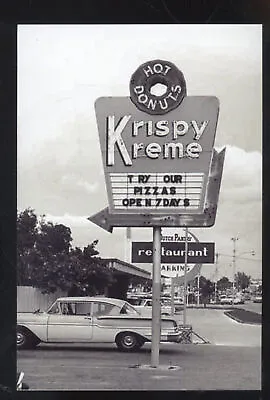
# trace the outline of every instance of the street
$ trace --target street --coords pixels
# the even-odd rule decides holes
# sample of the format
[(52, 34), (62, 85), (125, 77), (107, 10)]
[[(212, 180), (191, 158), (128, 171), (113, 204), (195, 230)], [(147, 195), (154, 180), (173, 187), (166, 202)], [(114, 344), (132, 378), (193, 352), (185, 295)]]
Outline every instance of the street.
[[(206, 309), (203, 308), (199, 309), (187, 309), (187, 323), (192, 325), (194, 331), (204, 338), (211, 342), (211, 344), (233, 346), (261, 346), (261, 325), (257, 325), (243, 324), (235, 321), (224, 314), (224, 310), (220, 309)], [(183, 321), (182, 315), (178, 315), (179, 322)]]
[[(120, 353), (114, 344), (53, 345), (43, 344), (39, 345), (36, 350), (24, 350), (18, 351), (18, 369), (25, 371), (25, 380), (33, 390), (197, 390), (260, 390), (261, 350), (260, 344), (261, 332), (261, 325), (241, 324), (224, 315), (224, 310), (198, 309), (188, 309), (187, 316), (187, 323), (192, 324), (194, 331), (209, 340), (212, 344), (189, 344), (185, 345), (170, 343), (161, 343), (160, 348), (160, 356), (159, 365), (164, 368), (152, 369), (134, 368), (138, 365), (143, 366), (151, 364), (151, 343), (146, 343), (137, 353)], [(166, 368), (169, 366), (179, 366), (177, 370)]]
[(246, 301), (244, 304), (240, 305), (235, 305), (235, 307), (242, 308), (248, 311), (256, 312), (257, 313), (261, 314), (262, 312), (262, 303), (254, 303), (251, 301)]

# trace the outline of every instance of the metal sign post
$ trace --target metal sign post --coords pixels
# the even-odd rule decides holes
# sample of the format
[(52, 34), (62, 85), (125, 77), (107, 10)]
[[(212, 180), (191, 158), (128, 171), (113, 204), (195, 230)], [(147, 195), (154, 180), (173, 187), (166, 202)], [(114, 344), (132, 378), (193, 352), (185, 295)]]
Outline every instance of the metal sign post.
[(217, 302), (217, 282), (218, 266), (218, 258), (219, 254), (217, 252), (215, 255), (215, 286), (214, 299), (216, 305)]
[(174, 305), (175, 289), (174, 279), (172, 277), (171, 279), (171, 314), (174, 315), (175, 309)]
[(187, 299), (187, 267), (188, 249), (188, 229), (189, 228), (185, 227), (185, 260), (184, 279), (184, 300), (183, 319), (183, 324), (186, 325), (186, 317)]
[(131, 227), (127, 227), (126, 229), (125, 236), (125, 260), (127, 263), (131, 263), (131, 231)]
[(152, 332), (151, 355), (151, 366), (156, 368), (159, 364), (159, 347), (160, 343), (161, 321), (160, 291), (161, 281), (160, 265), (161, 263), (161, 227), (153, 227), (153, 269), (152, 292)]

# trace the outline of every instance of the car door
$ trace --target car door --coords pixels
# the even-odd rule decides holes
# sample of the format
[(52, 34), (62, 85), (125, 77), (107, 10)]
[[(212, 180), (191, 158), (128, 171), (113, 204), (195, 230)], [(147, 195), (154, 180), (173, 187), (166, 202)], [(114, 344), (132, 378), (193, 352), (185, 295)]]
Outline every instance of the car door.
[[(93, 329), (93, 336), (92, 341), (96, 343), (110, 343), (114, 342), (118, 324), (119, 318), (121, 314), (122, 307), (108, 302), (101, 301), (95, 300), (92, 304)], [(101, 318), (104, 316), (111, 316), (117, 319), (112, 319), (105, 321)]]
[(48, 342), (87, 342), (91, 341), (93, 333), (93, 323), (91, 313), (91, 302), (68, 302), (62, 301), (57, 303), (55, 309), (50, 310), (48, 320)]

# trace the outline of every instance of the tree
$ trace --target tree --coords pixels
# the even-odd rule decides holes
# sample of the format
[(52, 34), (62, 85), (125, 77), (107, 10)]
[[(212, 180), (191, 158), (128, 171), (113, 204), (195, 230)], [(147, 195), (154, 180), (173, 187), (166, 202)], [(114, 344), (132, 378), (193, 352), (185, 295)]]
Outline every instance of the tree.
[(238, 289), (246, 289), (249, 285), (251, 280), (251, 276), (246, 275), (244, 272), (237, 272), (237, 274), (235, 274), (235, 278), (236, 286)]
[(113, 280), (111, 271), (98, 256), (99, 252), (95, 249), (98, 241), (96, 240), (82, 250), (78, 247), (72, 248), (71, 245), (72, 238), (70, 228), (63, 225), (45, 221), (45, 215), (39, 221), (33, 210), (29, 208), (25, 210), (17, 215), (17, 231), (18, 245), (17, 252), (18, 264), (17, 285), (32, 286), (41, 289), (43, 293), (52, 293), (59, 289), (67, 291), (69, 295), (94, 294), (102, 292), (105, 286), (111, 284)]
[(67, 227), (62, 224), (54, 224), (51, 222), (46, 222), (43, 216), (39, 224), (39, 232), (38, 239), (36, 242), (36, 249), (45, 252), (49, 252), (55, 254), (63, 253), (68, 254), (71, 247), (71, 241), (73, 240), (71, 236), (71, 230)]
[(107, 266), (103, 260), (98, 256), (99, 253), (96, 249), (96, 245), (98, 244), (98, 240), (95, 240), (89, 245), (83, 248), (80, 254), (78, 248), (76, 248), (78, 266), (79, 264), (79, 276), (77, 276), (73, 286), (73, 291), (76, 286), (78, 292), (86, 292), (91, 295), (101, 294), (106, 286), (110, 286), (114, 281), (113, 275), (111, 270)]
[(69, 250), (72, 239), (70, 229), (60, 224), (55, 224), (45, 221), (44, 216), (39, 220), (33, 209), (28, 208), (17, 215), (17, 258), (18, 262), (17, 285), (33, 286), (42, 289), (45, 293), (54, 292), (59, 288), (65, 287), (63, 280), (63, 271), (68, 261)]
[(225, 291), (232, 286), (232, 284), (229, 280), (227, 276), (226, 278), (225, 276), (223, 277), (217, 281), (217, 290), (224, 291)]
[(204, 302), (204, 307), (206, 307), (206, 304), (209, 303), (211, 294), (214, 292), (214, 283), (202, 276), (201, 275), (199, 284), (200, 286), (200, 292), (202, 299), (203, 304)]
[(31, 208), (27, 208), (27, 209), (17, 215), (17, 281), (18, 285), (26, 285), (30, 284), (31, 280), (31, 267), (32, 263), (36, 261), (33, 252), (35, 245), (38, 233), (38, 226), (37, 217), (34, 212)]

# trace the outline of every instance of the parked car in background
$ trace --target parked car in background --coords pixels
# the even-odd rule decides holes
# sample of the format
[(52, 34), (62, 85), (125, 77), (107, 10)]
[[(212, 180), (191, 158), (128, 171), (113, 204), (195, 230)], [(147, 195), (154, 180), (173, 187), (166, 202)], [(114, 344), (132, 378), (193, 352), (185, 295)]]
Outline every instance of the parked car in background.
[[(144, 312), (144, 314), (146, 314), (150, 315), (152, 311), (152, 294), (146, 293), (144, 294), (128, 294), (127, 299), (127, 301), (140, 311)], [(171, 315), (171, 297), (168, 295), (165, 296), (163, 294), (160, 298), (161, 302), (161, 314), (164, 315)], [(174, 311), (175, 313), (179, 312), (183, 310), (183, 299), (180, 297), (175, 297), (174, 300)]]
[(232, 304), (232, 299), (233, 301), (232, 297), (225, 295), (221, 295), (219, 299), (219, 303), (222, 304)]
[(181, 297), (174, 297), (174, 303), (176, 304), (183, 305), (184, 303), (184, 299)]
[(176, 313), (181, 311), (183, 310), (184, 302), (183, 298), (181, 297), (175, 297), (174, 300), (175, 311)]
[[(138, 349), (147, 341), (151, 341), (152, 327), (152, 318), (143, 315), (126, 301), (118, 299), (102, 297), (65, 297), (58, 298), (46, 312), (20, 313), (17, 314), (17, 349), (29, 348), (33, 348), (42, 342), (49, 343), (116, 343), (117, 347), (123, 351), (132, 351)], [(180, 327), (175, 319), (171, 317), (163, 317), (161, 320), (161, 341), (172, 342), (182, 342), (185, 331), (185, 327)]]
[(243, 294), (244, 300), (248, 301), (251, 300), (251, 295), (249, 293), (245, 293)]
[[(134, 308), (138, 311), (143, 315), (152, 315), (152, 299), (141, 299), (137, 305), (134, 305)], [(171, 305), (169, 300), (168, 302), (168, 298), (163, 299), (162, 297), (161, 300), (161, 315), (166, 315), (168, 316), (172, 314)]]
[(243, 298), (244, 297), (236, 296), (238, 295), (234, 296), (230, 295), (231, 296), (225, 295), (221, 295), (219, 299), (219, 303), (222, 304), (230, 304), (228, 305), (237, 304), (244, 304), (245, 302)]
[(262, 295), (260, 294), (256, 295), (255, 295), (253, 299), (253, 302), (256, 303), (262, 303)]
[(242, 297), (244, 296), (235, 296), (233, 300), (233, 304), (244, 304), (245, 302), (244, 298)]

